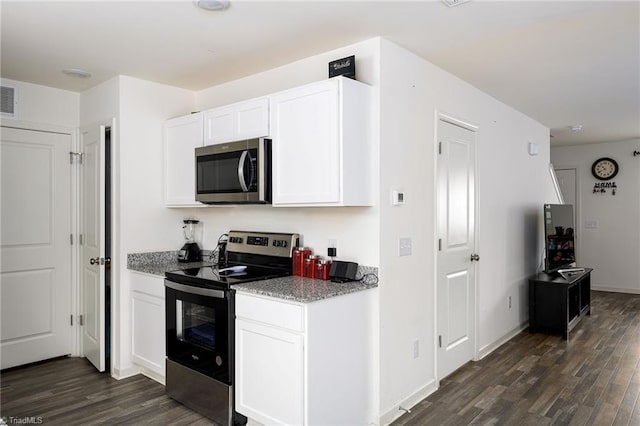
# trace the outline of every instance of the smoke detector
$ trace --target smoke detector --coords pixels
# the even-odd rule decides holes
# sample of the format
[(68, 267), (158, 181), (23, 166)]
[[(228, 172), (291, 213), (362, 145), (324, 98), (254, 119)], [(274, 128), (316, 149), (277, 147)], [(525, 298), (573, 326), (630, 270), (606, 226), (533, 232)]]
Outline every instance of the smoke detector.
[(450, 7), (458, 6), (458, 5), (469, 2), (471, 0), (442, 0), (443, 3)]
[(69, 76), (79, 78), (89, 78), (91, 77), (91, 73), (87, 71), (79, 69), (71, 68), (67, 68), (62, 70), (63, 73)]
[(193, 0), (194, 5), (204, 10), (211, 11), (221, 11), (227, 9), (230, 5), (230, 0)]

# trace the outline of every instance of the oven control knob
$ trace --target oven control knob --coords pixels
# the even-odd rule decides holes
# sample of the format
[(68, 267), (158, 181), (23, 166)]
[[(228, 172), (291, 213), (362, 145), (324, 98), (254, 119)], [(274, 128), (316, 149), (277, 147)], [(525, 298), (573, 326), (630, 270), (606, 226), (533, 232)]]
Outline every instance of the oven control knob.
[(223, 365), (222, 364), (222, 360), (221, 356), (216, 356), (216, 364), (219, 366)]
[(287, 242), (286, 240), (282, 240), (281, 243), (281, 247), (282, 247), (286, 248), (287, 246)]

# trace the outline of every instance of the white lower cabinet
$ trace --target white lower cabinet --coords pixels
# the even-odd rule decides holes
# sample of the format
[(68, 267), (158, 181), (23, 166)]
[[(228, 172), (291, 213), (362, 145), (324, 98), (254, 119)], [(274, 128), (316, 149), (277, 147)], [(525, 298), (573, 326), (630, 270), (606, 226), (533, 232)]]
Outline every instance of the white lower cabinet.
[(165, 333), (165, 307), (164, 284), (163, 278), (145, 274), (131, 272), (131, 291), (132, 359), (134, 363), (143, 367), (154, 374), (153, 378), (162, 379), (165, 375), (165, 356), (166, 352)]
[(243, 293), (236, 294), (236, 364), (235, 385), (236, 411), (261, 424), (314, 425), (343, 425), (370, 424), (374, 419), (373, 413), (374, 399), (372, 347), (372, 291), (365, 291), (309, 303), (298, 303)]

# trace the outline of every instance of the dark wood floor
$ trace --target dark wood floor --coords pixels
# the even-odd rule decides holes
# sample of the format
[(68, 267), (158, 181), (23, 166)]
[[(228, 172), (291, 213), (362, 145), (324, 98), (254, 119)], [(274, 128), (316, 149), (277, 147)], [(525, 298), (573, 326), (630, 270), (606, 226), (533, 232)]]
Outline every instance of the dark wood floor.
[(521, 333), (479, 362), (471, 362), (442, 381), (440, 389), (414, 407), (410, 414), (405, 414), (392, 424), (396, 426), (413, 425), (531, 425), (640, 425), (640, 295), (592, 292), (592, 315), (584, 318), (570, 334), (567, 342), (553, 335)]
[(157, 425), (212, 425), (212, 422), (166, 396), (164, 386), (144, 376), (140, 375), (118, 381), (106, 374), (97, 372), (93, 366), (84, 358), (62, 358), (28, 367), (6, 371), (1, 374), (0, 414), (11, 425), (10, 417), (21, 419), (35, 417), (36, 423), (39, 417), (43, 425), (138, 425), (142, 424)]
[[(585, 318), (571, 333), (569, 343), (554, 335), (521, 333), (481, 361), (468, 364), (441, 382), (441, 388), (396, 421), (394, 426), (415, 425), (434, 425), (499, 424), (523, 426), (552, 424), (599, 425), (640, 425), (640, 295), (592, 292), (592, 315)], [(163, 386), (143, 376), (116, 381), (108, 375), (97, 373), (85, 359), (65, 358), (24, 368), (1, 372), (0, 415), (6, 418), (40, 417), (45, 425), (143, 424), (164, 425), (209, 425), (209, 421), (167, 397)]]

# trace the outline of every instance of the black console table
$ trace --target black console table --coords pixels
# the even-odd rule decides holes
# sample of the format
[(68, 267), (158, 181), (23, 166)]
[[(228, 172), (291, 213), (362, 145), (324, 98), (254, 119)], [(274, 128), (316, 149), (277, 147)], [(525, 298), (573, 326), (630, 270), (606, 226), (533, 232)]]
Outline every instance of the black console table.
[(590, 280), (591, 268), (584, 268), (584, 272), (578, 272), (564, 278), (557, 273), (549, 274), (542, 272), (529, 279), (529, 327), (531, 334), (540, 330), (547, 330), (562, 333), (562, 337), (567, 341), (569, 333), (584, 315), (590, 315)]

